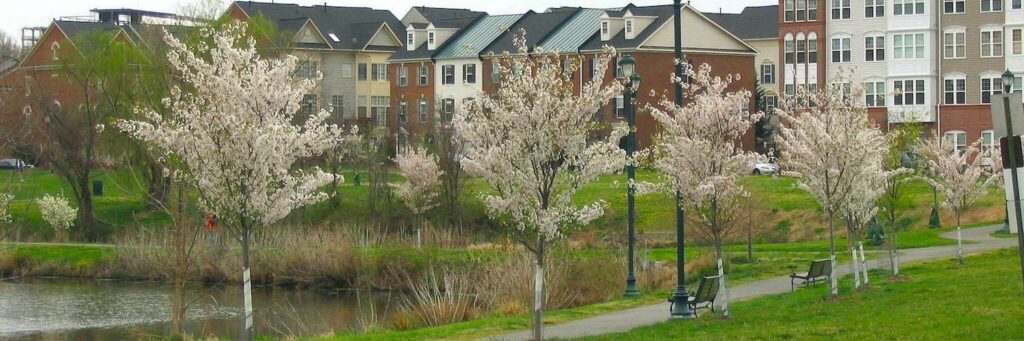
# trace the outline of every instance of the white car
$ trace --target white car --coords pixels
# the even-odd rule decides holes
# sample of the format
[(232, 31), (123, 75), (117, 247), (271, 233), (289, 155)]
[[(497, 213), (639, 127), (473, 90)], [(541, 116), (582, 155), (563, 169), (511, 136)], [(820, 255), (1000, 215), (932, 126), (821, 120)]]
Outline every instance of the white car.
[(753, 165), (753, 169), (752, 174), (757, 175), (778, 174), (780, 170), (778, 165), (772, 161), (756, 161)]

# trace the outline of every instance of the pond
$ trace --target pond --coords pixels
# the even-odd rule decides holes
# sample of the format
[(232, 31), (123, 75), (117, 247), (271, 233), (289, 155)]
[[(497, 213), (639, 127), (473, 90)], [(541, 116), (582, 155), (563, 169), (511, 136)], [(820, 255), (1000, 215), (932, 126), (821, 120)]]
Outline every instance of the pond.
[[(29, 340), (95, 340), (160, 338), (170, 333), (172, 287), (168, 284), (147, 282), (141, 283), (55, 279), (33, 279), (29, 280), (0, 282), (0, 339)], [(378, 323), (386, 323), (391, 312), (404, 302), (402, 294), (383, 292), (352, 291), (326, 292), (262, 288), (253, 290), (257, 334), (276, 337), (290, 337), (328, 335), (337, 332), (364, 330)], [(190, 303), (185, 328), (188, 334), (201, 337), (210, 336), (226, 339), (237, 339), (242, 324), (239, 317), (242, 304), (240, 287), (219, 286), (215, 287), (189, 286), (187, 299)]]

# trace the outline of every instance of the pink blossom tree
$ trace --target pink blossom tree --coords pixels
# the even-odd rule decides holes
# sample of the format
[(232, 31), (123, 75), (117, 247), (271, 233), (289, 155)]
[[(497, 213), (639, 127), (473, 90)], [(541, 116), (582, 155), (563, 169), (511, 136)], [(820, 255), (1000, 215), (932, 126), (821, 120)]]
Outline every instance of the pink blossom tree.
[(516, 56), (506, 52), (494, 66), (500, 68), (501, 83), (494, 95), (480, 94), (456, 113), (453, 123), (458, 135), (466, 142), (462, 164), (467, 174), (479, 177), (489, 185), (494, 191), (481, 194), (490, 215), (507, 219), (514, 235), (535, 256), (536, 262), (533, 320), (534, 339), (542, 340), (542, 312), (545, 254), (550, 243), (563, 237), (569, 229), (586, 225), (603, 215), (605, 203), (601, 201), (578, 205), (572, 200), (579, 189), (602, 175), (622, 170), (626, 162), (626, 154), (617, 144), (626, 131), (620, 126), (602, 139), (593, 139), (600, 127), (594, 120), (594, 113), (623, 91), (622, 83), (615, 81), (605, 84), (603, 77), (615, 51), (608, 48), (598, 55), (594, 79), (574, 89), (573, 71), (579, 66), (573, 63), (567, 71), (560, 66), (558, 53), (528, 48), (524, 34), (515, 38)]
[(307, 117), (301, 125), (297, 116), (303, 96), (315, 88), (317, 79), (292, 79), (298, 60), (292, 56), (270, 59), (261, 58), (257, 51), (255, 40), (247, 36), (245, 23), (235, 23), (217, 31), (206, 29), (200, 31), (201, 40), (193, 50), (165, 31), (164, 41), (169, 45), (168, 62), (184, 86), (176, 86), (162, 103), (167, 115), (151, 109), (136, 109), (144, 120), (134, 121), (120, 120), (116, 125), (127, 134), (145, 143), (167, 163), (176, 177), (197, 189), (201, 208), (218, 216), (224, 227), (237, 238), (242, 247), (244, 315), (245, 338), (253, 339), (249, 247), (254, 231), (271, 225), (288, 215), (293, 209), (324, 200), (327, 195), (317, 190), (332, 182), (332, 176), (318, 169), (296, 169), (297, 160), (318, 156), (341, 143), (345, 134), (341, 128), (324, 123), (330, 114), (322, 110)]
[(437, 205), (437, 191), (441, 183), (442, 173), (438, 165), (437, 157), (429, 154), (425, 148), (408, 147), (396, 156), (395, 161), (400, 173), (405, 177), (406, 181), (398, 186), (396, 193), (417, 218), (416, 232), (417, 236), (417, 248), (422, 246), (421, 230), (422, 226), (422, 215)]
[[(868, 181), (864, 177), (866, 164), (881, 157), (880, 151), (885, 142), (884, 137), (879, 130), (869, 119), (861, 86), (846, 81), (850, 79), (847, 75), (839, 74), (835, 85), (827, 86), (817, 91), (811, 91), (799, 86), (797, 93), (786, 100), (786, 107), (778, 111), (784, 121), (779, 142), (782, 160), (787, 169), (786, 173), (798, 178), (797, 187), (806, 191), (816, 199), (827, 216), (829, 230), (831, 270), (829, 277), (832, 295), (838, 295), (838, 283), (836, 270), (835, 221), (837, 214), (842, 214), (844, 209), (852, 209), (850, 194), (863, 189)], [(862, 200), (859, 205), (866, 205), (867, 201)]]
[(1001, 173), (986, 169), (983, 164), (985, 159), (979, 151), (980, 140), (968, 146), (963, 150), (956, 150), (949, 141), (944, 142), (937, 132), (933, 132), (933, 137), (922, 144), (919, 149), (919, 154), (927, 160), (927, 173), (926, 180), (942, 194), (942, 206), (951, 212), (956, 219), (957, 231), (957, 255), (958, 263), (963, 264), (963, 254), (961, 230), (961, 216), (980, 198), (985, 195), (992, 186), (1000, 180)]
[(727, 88), (738, 75), (729, 75), (724, 78), (712, 75), (710, 66), (705, 64), (695, 71), (691, 70), (693, 82), (687, 87), (688, 103), (683, 107), (676, 106), (671, 100), (662, 99), (659, 107), (649, 107), (652, 115), (662, 128), (656, 147), (654, 167), (662, 173), (671, 192), (684, 198), (686, 203), (697, 216), (698, 226), (714, 243), (720, 280), (720, 290), (724, 297), (722, 301), (724, 316), (728, 316), (728, 300), (723, 263), (723, 238), (735, 224), (739, 213), (741, 200), (748, 195), (738, 181), (750, 173), (751, 165), (758, 158), (757, 154), (743, 151), (740, 140), (764, 114), (750, 113), (748, 107), (751, 93), (745, 89), (727, 93)]

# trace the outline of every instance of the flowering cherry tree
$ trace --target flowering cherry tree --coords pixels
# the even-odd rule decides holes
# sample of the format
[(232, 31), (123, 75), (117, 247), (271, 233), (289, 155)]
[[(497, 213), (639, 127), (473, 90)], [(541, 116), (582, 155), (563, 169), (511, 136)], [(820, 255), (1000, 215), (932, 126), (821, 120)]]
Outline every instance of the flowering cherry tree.
[(993, 184), (1000, 180), (1001, 173), (988, 170), (983, 166), (984, 158), (980, 153), (979, 148), (980, 141), (968, 146), (962, 151), (955, 150), (950, 143), (943, 143), (943, 139), (933, 132), (933, 137), (921, 145), (919, 154), (927, 159), (927, 175), (926, 180), (942, 194), (942, 206), (954, 214), (957, 226), (957, 258), (959, 263), (963, 265), (963, 252), (961, 234), (961, 217), (978, 199), (985, 195)]
[(67, 200), (60, 196), (55, 196), (46, 195), (36, 200), (43, 218), (54, 230), (62, 233), (70, 229), (77, 215), (77, 209), (71, 207)]
[[(618, 141), (627, 132), (621, 127), (614, 129), (610, 135), (600, 139), (593, 138), (600, 127), (593, 121), (594, 113), (624, 89), (616, 80), (605, 84), (603, 77), (615, 51), (608, 48), (597, 56), (595, 75), (600, 75), (575, 90), (571, 76), (578, 66), (574, 64), (565, 72), (559, 64), (559, 55), (537, 48), (535, 56), (524, 58), (505, 53), (495, 65), (500, 68), (501, 83), (493, 97), (482, 93), (456, 113), (453, 123), (458, 135), (466, 141), (462, 165), (468, 174), (479, 177), (491, 186), (494, 192), (481, 194), (490, 215), (507, 219), (524, 246), (535, 255), (536, 263), (533, 324), (535, 340), (542, 339), (542, 316), (544, 261), (548, 243), (563, 237), (567, 229), (585, 225), (603, 215), (604, 203), (599, 201), (578, 206), (572, 200), (577, 191), (600, 176), (621, 170), (626, 162), (626, 155), (618, 146)], [(515, 39), (518, 56), (530, 56), (524, 33)]]
[(722, 245), (723, 237), (735, 223), (741, 200), (748, 195), (738, 181), (750, 172), (750, 167), (759, 155), (742, 151), (740, 143), (741, 139), (761, 117), (764, 113), (751, 113), (746, 109), (751, 93), (745, 90), (727, 92), (730, 83), (739, 76), (730, 75), (724, 78), (712, 76), (710, 66), (704, 63), (692, 76), (693, 81), (687, 90), (689, 101), (684, 107), (677, 106), (669, 99), (662, 99), (659, 107), (650, 107), (651, 114), (663, 129), (658, 139), (654, 167), (660, 171), (670, 185), (670, 192), (686, 198), (687, 204), (696, 212), (700, 228), (714, 240), (721, 288), (724, 316), (728, 316), (728, 297), (725, 283)]
[[(399, 196), (412, 211), (415, 216), (422, 218), (423, 214), (437, 205), (437, 190), (440, 185), (442, 173), (439, 168), (436, 156), (428, 155), (426, 148), (413, 147), (407, 148), (396, 156), (395, 161), (400, 172), (407, 181), (399, 186), (396, 192)], [(421, 247), (422, 243), (421, 234), (421, 227), (418, 223), (417, 230), (417, 247)]]
[(882, 162), (885, 155), (886, 143), (881, 143), (864, 145), (865, 148), (875, 148), (875, 151), (865, 151), (865, 161), (853, 170), (853, 177), (857, 179), (853, 182), (847, 197), (847, 203), (843, 206), (841, 211), (847, 227), (847, 238), (848, 250), (852, 256), (849, 269), (854, 276), (854, 288), (861, 287), (861, 274), (863, 273), (863, 283), (867, 284), (869, 280), (867, 271), (860, 260), (864, 255), (858, 256), (858, 247), (868, 223), (877, 216), (879, 209), (878, 201), (885, 192), (885, 182), (893, 173), (885, 170)]
[(199, 193), (201, 208), (218, 216), (226, 230), (234, 234), (242, 246), (245, 336), (249, 339), (253, 338), (249, 247), (254, 231), (277, 222), (296, 208), (323, 200), (327, 195), (317, 190), (332, 182), (332, 176), (317, 169), (295, 169), (296, 160), (317, 156), (334, 147), (344, 138), (343, 129), (324, 123), (330, 114), (322, 110), (305, 118), (304, 123), (297, 124), (302, 95), (313, 92), (317, 79), (292, 79), (297, 62), (294, 56), (265, 60), (258, 55), (253, 37), (247, 38), (245, 23), (235, 23), (217, 31), (205, 29), (200, 31), (201, 40), (193, 50), (165, 31), (164, 41), (169, 45), (168, 62), (185, 86), (172, 88), (170, 96), (162, 101), (169, 114), (163, 115), (156, 111), (139, 108), (141, 121), (117, 121), (117, 127), (136, 139), (143, 141), (172, 166), (176, 177), (195, 187)]
[[(830, 281), (832, 295), (838, 295), (835, 248), (835, 217), (846, 209), (861, 210), (850, 207), (850, 196), (854, 191), (863, 190), (867, 181), (864, 177), (864, 165), (877, 159), (885, 141), (884, 137), (876, 126), (869, 120), (867, 110), (863, 102), (863, 88), (855, 82), (846, 82), (850, 77), (841, 73), (836, 84), (813, 92), (799, 86), (796, 95), (787, 98), (786, 107), (778, 112), (784, 121), (779, 142), (782, 160), (789, 174), (798, 178), (797, 187), (806, 191), (816, 199), (828, 217), (831, 268)], [(868, 205), (862, 198), (859, 205)]]

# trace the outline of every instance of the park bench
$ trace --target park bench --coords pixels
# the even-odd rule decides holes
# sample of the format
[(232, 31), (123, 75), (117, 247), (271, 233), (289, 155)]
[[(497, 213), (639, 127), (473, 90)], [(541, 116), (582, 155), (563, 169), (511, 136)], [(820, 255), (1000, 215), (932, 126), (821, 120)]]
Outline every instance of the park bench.
[[(795, 273), (791, 274), (791, 290), (795, 292), (795, 285), (800, 284), (804, 286), (813, 285), (820, 281), (824, 281), (826, 282), (830, 281), (831, 267), (831, 262), (828, 258), (823, 260), (816, 260), (812, 262), (808, 271), (804, 273)], [(797, 281), (801, 281), (798, 284)]]
[[(691, 310), (695, 315), (698, 308), (708, 309), (715, 313), (714, 302), (720, 287), (720, 282), (721, 276), (714, 276), (710, 277), (703, 277), (696, 292), (689, 291), (688, 300), (687, 304), (690, 306)], [(669, 302), (671, 302), (670, 311), (674, 308), (675, 303), (670, 297)]]

